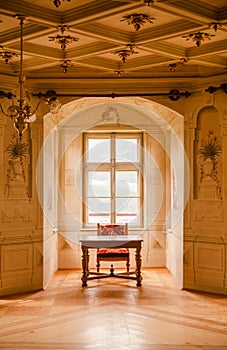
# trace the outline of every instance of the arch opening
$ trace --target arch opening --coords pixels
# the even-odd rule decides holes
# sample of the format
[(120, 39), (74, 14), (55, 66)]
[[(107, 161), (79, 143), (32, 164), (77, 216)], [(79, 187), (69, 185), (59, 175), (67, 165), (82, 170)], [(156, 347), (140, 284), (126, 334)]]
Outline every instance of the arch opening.
[[(80, 163), (83, 152), (82, 136), (85, 131), (109, 130), (113, 132), (138, 130), (144, 135), (144, 166), (143, 170), (144, 182), (144, 192), (143, 225), (137, 229), (137, 233), (141, 235), (144, 241), (143, 254), (143, 265), (148, 266), (167, 266), (182, 287), (183, 281), (183, 212), (188, 196), (190, 182), (187, 178), (189, 167), (183, 144), (183, 117), (176, 112), (155, 102), (140, 98), (120, 98), (114, 101), (104, 98), (87, 98), (71, 102), (63, 106), (61, 114), (54, 117), (49, 114), (44, 118), (44, 128), (45, 140), (44, 145), (40, 153), (37, 170), (37, 185), (40, 202), (44, 212), (44, 255), (48, 264), (54, 267), (46, 270), (51, 271), (58, 268), (80, 267), (80, 251), (79, 238), (87, 231), (83, 224), (83, 206), (82, 185), (76, 183), (75, 169)], [(53, 236), (53, 244), (45, 244), (49, 240), (51, 230), (59, 234)], [(46, 283), (50, 277), (44, 268), (44, 279)], [(162, 194), (161, 199), (158, 195), (161, 189)], [(158, 205), (154, 204), (158, 197)]]

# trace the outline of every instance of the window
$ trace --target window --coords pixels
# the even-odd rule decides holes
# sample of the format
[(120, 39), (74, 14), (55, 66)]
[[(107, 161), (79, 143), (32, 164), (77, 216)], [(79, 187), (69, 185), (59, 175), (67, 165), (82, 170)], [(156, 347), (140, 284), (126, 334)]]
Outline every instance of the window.
[(119, 223), (126, 222), (135, 227), (142, 225), (142, 216), (141, 212), (142, 200), (142, 156), (141, 152), (142, 140), (142, 134), (114, 133), (104, 134), (100, 133), (92, 134), (86, 133), (84, 136), (84, 148), (85, 152), (84, 161), (84, 223), (91, 226), (97, 223)]

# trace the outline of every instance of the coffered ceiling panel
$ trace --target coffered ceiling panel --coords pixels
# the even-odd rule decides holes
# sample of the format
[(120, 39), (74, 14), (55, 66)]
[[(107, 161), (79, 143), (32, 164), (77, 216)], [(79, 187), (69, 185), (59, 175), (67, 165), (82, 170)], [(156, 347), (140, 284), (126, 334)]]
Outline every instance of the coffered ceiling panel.
[[(11, 59), (6, 64), (4, 57), (0, 58), (0, 71), (1, 81), (16, 78), (19, 70), (20, 57), (16, 56), (20, 51), (20, 27), (15, 15), (22, 14), (29, 18), (25, 23), (23, 35), (23, 69), (28, 80), (36, 90), (41, 78), (43, 86), (60, 90), (69, 82), (86, 89), (89, 84), (89, 79), (97, 80), (97, 89), (102, 78), (102, 89), (104, 89), (104, 83), (113, 81), (114, 86), (124, 86), (133, 78), (133, 84), (141, 89), (141, 80), (173, 88), (180, 86), (196, 86), (201, 78), (217, 79), (226, 82), (227, 74), (227, 0), (158, 0), (150, 1), (149, 7), (146, 0), (82, 0), (60, 1), (57, 8), (55, 0), (40, 0), (33, 2), (25, 0), (0, 1), (0, 34), (1, 56), (5, 52), (13, 53)], [(136, 28), (125, 20), (126, 16), (141, 15), (145, 18), (150, 18), (150, 21), (138, 22), (141, 28)], [(77, 38), (63, 49), (59, 43), (54, 42), (53, 38), (59, 36)], [(199, 33), (203, 36), (199, 44), (192, 37)], [(60, 65), (67, 60), (68, 67), (65, 71)]]

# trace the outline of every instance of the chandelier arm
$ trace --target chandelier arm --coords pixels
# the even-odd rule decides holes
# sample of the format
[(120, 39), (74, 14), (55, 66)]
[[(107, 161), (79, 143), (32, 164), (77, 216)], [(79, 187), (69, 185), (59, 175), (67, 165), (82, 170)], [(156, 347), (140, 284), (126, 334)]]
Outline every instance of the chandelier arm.
[[(19, 22), (20, 28), (20, 54), (20, 58), (18, 78), (18, 86), (19, 91), (16, 95), (11, 92), (5, 92), (0, 90), (0, 99), (5, 98), (12, 99), (12, 105), (8, 109), (6, 114), (1, 103), (0, 104), (0, 112), (4, 115), (8, 117), (13, 120), (14, 124), (14, 128), (16, 129), (19, 139), (22, 140), (22, 137), (29, 124), (36, 120), (36, 112), (41, 102), (39, 101), (36, 108), (32, 109), (30, 97), (28, 91), (26, 91), (24, 86), (25, 82), (25, 75), (23, 69), (23, 37), (24, 25), (27, 18), (26, 16), (20, 14), (16, 14), (15, 17)], [(55, 92), (51, 91), (50, 96), (46, 96), (45, 100), (53, 113), (57, 113), (61, 106), (60, 102), (57, 99)], [(72, 37), (73, 41), (78, 40)]]
[(34, 111), (34, 113), (36, 113), (42, 101), (39, 101)]

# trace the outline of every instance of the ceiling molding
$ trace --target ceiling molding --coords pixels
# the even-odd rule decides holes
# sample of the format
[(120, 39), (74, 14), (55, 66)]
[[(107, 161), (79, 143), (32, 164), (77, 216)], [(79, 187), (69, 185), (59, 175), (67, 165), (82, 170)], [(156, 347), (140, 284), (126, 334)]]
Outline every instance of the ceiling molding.
[(135, 4), (137, 5), (128, 4), (121, 2), (114, 1), (98, 0), (100, 1), (87, 2), (89, 3), (84, 5), (74, 8), (76, 9), (71, 9), (64, 13), (62, 17), (63, 23), (67, 23), (71, 25), (87, 22), (86, 23), (93, 21), (96, 21), (105, 17), (109, 15), (113, 16), (129, 9), (136, 9), (142, 5)]
[(125, 43), (129, 43), (133, 34), (126, 32), (124, 32), (121, 30), (102, 25), (95, 22), (93, 23), (89, 23), (85, 25), (81, 25), (75, 28), (77, 33), (83, 34), (87, 34), (92, 37), (100, 39), (104, 39), (108, 41), (113, 41), (120, 44)]
[(222, 41), (212, 43), (212, 42), (205, 44), (207, 45), (202, 45), (199, 47), (194, 46), (194, 47), (187, 49), (187, 55), (189, 58), (205, 56), (210, 55), (215, 55), (219, 54), (224, 53), (226, 52), (227, 44), (227, 39), (223, 40), (220, 40)]
[(37, 5), (31, 4), (33, 3), (18, 0), (15, 0), (11, 1), (1, 1), (0, 9), (0, 13), (9, 15), (13, 17), (16, 14), (22, 14), (29, 17), (29, 19), (38, 23), (46, 24), (50, 24), (53, 25), (57, 23), (60, 23), (62, 17), (59, 13), (54, 11), (50, 9), (45, 8), (45, 12), (43, 8), (43, 7)]
[(141, 32), (136, 36), (136, 42), (139, 43), (147, 42), (151, 42), (155, 40), (160, 40), (174, 37), (176, 34), (176, 32), (180, 35), (186, 34), (198, 28), (198, 24), (197, 26), (192, 22), (188, 22), (184, 20), (180, 20), (172, 23), (169, 23), (165, 25), (156, 27), (157, 28), (148, 29)]
[(218, 15), (218, 8), (210, 5), (207, 3), (202, 3), (195, 0), (189, 0), (185, 1), (180, 1), (168, 3), (159, 3), (158, 7), (160, 7), (168, 11), (175, 13), (177, 12), (180, 16), (184, 18), (192, 21), (204, 23), (217, 19)]

